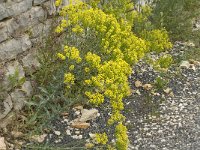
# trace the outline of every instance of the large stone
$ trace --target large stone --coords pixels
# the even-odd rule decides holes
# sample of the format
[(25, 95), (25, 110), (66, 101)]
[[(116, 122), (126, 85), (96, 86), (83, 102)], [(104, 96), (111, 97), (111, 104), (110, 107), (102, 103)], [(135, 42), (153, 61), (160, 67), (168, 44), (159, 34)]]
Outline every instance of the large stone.
[(21, 1), (21, 0), (17, 2), (15, 1), (11, 1), (4, 3), (0, 4), (0, 20), (4, 19), (5, 18), (11, 17), (12, 16), (16, 16), (24, 12), (25, 12), (32, 7), (32, 0), (25, 0)]
[(9, 63), (6, 65), (7, 69), (6, 77), (11, 76), (9, 75), (14, 75), (17, 71), (18, 73), (18, 79), (20, 79), (26, 76), (25, 75), (23, 68), (18, 61), (14, 61), (10, 63)]
[(7, 148), (5, 142), (5, 138), (4, 137), (0, 137), (0, 150), (6, 150)]
[(33, 89), (30, 81), (25, 81), (23, 85), (22, 84), (22, 89), (21, 90), (26, 93), (27, 96), (31, 96), (33, 92)]
[(18, 89), (15, 90), (15, 91), (11, 93), (11, 97), (13, 102), (14, 111), (15, 109), (17, 111), (22, 109), (25, 103), (27, 98), (26, 97), (23, 91), (22, 91)]
[(27, 74), (31, 74), (35, 72), (40, 66), (40, 64), (37, 58), (37, 54), (36, 50), (34, 50), (32, 51), (22, 59), (23, 65), (23, 66), (25, 69)]
[(0, 106), (2, 109), (0, 111), (0, 119), (1, 119), (5, 118), (12, 109), (13, 108), (13, 104), (10, 96), (8, 95), (6, 99), (3, 101), (2, 106)]
[(4, 42), (0, 44), (0, 63), (1, 61), (10, 60), (16, 58), (17, 55), (31, 48), (32, 45), (30, 39), (29, 41), (29, 37), (26, 35), (24, 35), (24, 36), (18, 39), (12, 39)]
[(18, 61), (14, 61), (12, 62), (11, 62), (5, 65), (6, 70), (5, 68), (4, 72), (5, 71), (4, 75), (5, 74), (3, 79), (2, 84), (4, 88), (4, 89), (9, 90), (13, 88), (12, 85), (15, 83), (11, 83), (14, 81), (11, 81), (10, 77), (12, 77), (16, 79), (16, 81), (18, 81), (25, 77), (25, 74), (23, 68)]
[(9, 19), (3, 22), (0, 22), (0, 36), (1, 34), (0, 38), (0, 42), (7, 40), (10, 36), (11, 37), (13, 32), (19, 28), (19, 26), (16, 22), (15, 19), (11, 18), (12, 19)]
[(42, 7), (36, 6), (37, 7), (32, 7), (31, 9), (26, 12), (22, 14), (17, 18), (16, 17), (16, 22), (18, 23), (21, 28), (25, 28), (29, 27), (31, 31), (31, 29), (32, 27), (37, 24), (40, 23), (44, 22), (46, 20), (47, 16), (46, 12), (44, 11)]

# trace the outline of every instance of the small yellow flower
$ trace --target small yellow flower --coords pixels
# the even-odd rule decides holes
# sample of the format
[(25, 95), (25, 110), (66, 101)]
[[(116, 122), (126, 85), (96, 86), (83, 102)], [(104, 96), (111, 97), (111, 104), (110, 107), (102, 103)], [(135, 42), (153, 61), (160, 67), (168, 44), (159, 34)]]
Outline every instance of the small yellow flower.
[(61, 60), (65, 60), (66, 58), (63, 54), (59, 53), (57, 53), (57, 57), (61, 59)]
[(74, 70), (75, 66), (73, 65), (72, 64), (69, 68), (70, 71)]
[(90, 70), (87, 66), (84, 70), (87, 74)]
[(66, 83), (70, 84), (74, 84), (75, 77), (74, 76), (72, 73), (66, 73), (64, 77), (64, 83), (65, 83), (68, 84)]

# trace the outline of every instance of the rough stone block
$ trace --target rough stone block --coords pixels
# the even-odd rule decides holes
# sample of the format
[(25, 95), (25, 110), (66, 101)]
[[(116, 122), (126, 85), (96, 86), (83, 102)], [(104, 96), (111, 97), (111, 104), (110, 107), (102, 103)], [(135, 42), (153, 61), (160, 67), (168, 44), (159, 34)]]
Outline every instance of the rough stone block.
[(4, 3), (0, 4), (0, 20), (4, 19), (5, 18), (11, 17), (12, 16), (16, 16), (24, 12), (25, 12), (32, 7), (32, 0), (25, 0), (21, 1), (22, 0), (13, 2), (15, 1), (11, 1)]
[(22, 59), (23, 67), (24, 67), (27, 74), (31, 74), (35, 72), (40, 66), (40, 64), (37, 58), (37, 55), (36, 50), (31, 51), (27, 56), (26, 56)]
[(5, 67), (6, 69), (4, 78), (1, 84), (2, 84), (5, 90), (10, 90), (14, 87), (11, 87), (11, 83), (10, 83), (11, 81), (9, 79), (10, 76), (12, 76), (16, 75), (16, 72), (18, 72), (17, 76), (15, 76), (17, 81), (18, 80), (19, 80), (25, 77), (25, 74), (23, 68), (18, 61), (14, 61), (10, 63), (8, 63)]
[(26, 28), (28, 27), (32, 27), (37, 24), (45, 21), (47, 16), (46, 12), (42, 9), (42, 7), (37, 6), (30, 9), (30, 10), (20, 15), (16, 20), (16, 21), (19, 25), (19, 26), (23, 28), (26, 27)]
[(32, 95), (33, 91), (33, 89), (30, 81), (26, 81), (22, 86), (22, 89), (21, 90), (26, 93), (26, 95), (30, 97)]
[(0, 62), (3, 61), (13, 59), (19, 54), (29, 49), (32, 45), (30, 40), (28, 36), (26, 35), (18, 39), (12, 39), (4, 42), (0, 44)]
[(15, 30), (19, 28), (19, 25), (15, 22), (13, 18), (8, 20), (7, 20), (3, 22), (0, 22), (0, 36), (1, 34), (0, 39), (0, 43), (3, 41), (7, 40), (12, 34)]
[(6, 117), (8, 113), (12, 110), (13, 106), (13, 105), (10, 95), (7, 96), (7, 97), (3, 102), (0, 107), (4, 107), (0, 110), (0, 119), (2, 119)]
[(17, 111), (22, 109), (24, 105), (26, 100), (26, 96), (25, 96), (24, 92), (18, 89), (15, 90), (15, 91), (11, 93), (12, 103), (13, 101), (13, 106), (14, 110), (18, 110)]

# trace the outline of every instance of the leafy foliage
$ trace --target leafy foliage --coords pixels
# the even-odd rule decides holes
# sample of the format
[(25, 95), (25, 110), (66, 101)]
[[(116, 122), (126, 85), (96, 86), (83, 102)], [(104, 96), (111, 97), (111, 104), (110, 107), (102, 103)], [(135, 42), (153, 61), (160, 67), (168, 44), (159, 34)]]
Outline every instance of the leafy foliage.
[(169, 33), (170, 37), (173, 41), (180, 40), (187, 40), (193, 38), (198, 37), (199, 33), (197, 35), (196, 31), (192, 31), (195, 18), (200, 15), (200, 1), (198, 0), (155, 0), (154, 2), (154, 6), (152, 18), (154, 25), (158, 28), (166, 28), (166, 29)]

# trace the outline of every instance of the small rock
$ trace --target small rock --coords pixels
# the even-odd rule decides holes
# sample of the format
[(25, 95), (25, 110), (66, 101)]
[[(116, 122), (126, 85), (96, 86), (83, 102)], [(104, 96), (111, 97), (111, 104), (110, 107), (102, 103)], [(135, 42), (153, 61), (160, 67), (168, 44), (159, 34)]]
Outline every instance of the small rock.
[(191, 69), (195, 71), (196, 69), (194, 64), (192, 62), (192, 64), (188, 61), (182, 61), (180, 65), (180, 69), (181, 68)]
[(174, 97), (174, 93), (172, 92), (170, 92), (169, 95), (170, 97)]
[(182, 61), (180, 65), (181, 68), (189, 68), (190, 64), (188, 61)]
[(167, 94), (168, 94), (173, 90), (170, 88), (168, 88), (163, 91)]
[(66, 112), (64, 112), (60, 114), (62, 115), (60, 116), (68, 116), (70, 114)]
[(83, 109), (82, 112), (82, 114), (80, 118), (79, 119), (80, 122), (86, 122), (86, 121), (95, 119), (97, 117), (98, 111), (97, 109), (93, 109), (87, 110), (89, 109)]
[(80, 133), (80, 131), (75, 131), (75, 134), (79, 135)]
[(83, 106), (79, 105), (80, 106), (75, 106), (74, 109), (79, 110), (83, 110)]
[(75, 139), (79, 139), (79, 136), (77, 135), (73, 135), (72, 138)]
[(59, 131), (54, 131), (55, 134), (59, 136), (60, 134), (61, 136), (61, 132)]
[(82, 122), (72, 122), (71, 127), (81, 129), (86, 129), (90, 127), (90, 123)]
[(76, 116), (80, 115), (80, 111), (78, 110), (79, 111), (75, 111), (75, 115), (78, 115)]
[(23, 133), (21, 132), (16, 131), (12, 131), (11, 133), (14, 138), (18, 138), (23, 136)]
[(95, 138), (95, 134), (91, 133), (89, 133), (90, 138), (93, 138), (91, 139)]
[(196, 61), (193, 59), (189, 59), (189, 63), (191, 64), (198, 65), (196, 66), (200, 65), (200, 62)]
[(80, 135), (79, 134), (78, 139), (82, 139), (83, 137), (84, 136)]
[(47, 135), (48, 134), (45, 134), (41, 135), (35, 135), (31, 137), (32, 139), (40, 143), (42, 143)]
[(0, 150), (6, 150), (5, 138), (4, 137), (0, 137)]
[(138, 90), (136, 90), (135, 93), (139, 95), (141, 95), (140, 91)]
[(138, 87), (136, 88), (141, 87), (142, 87), (142, 84), (138, 79), (135, 83), (135, 87)]
[(70, 130), (66, 130), (66, 134), (68, 135), (72, 135), (71, 134)]
[(144, 84), (143, 87), (145, 90), (151, 90), (153, 86), (150, 84)]
[(70, 121), (67, 119), (62, 120), (65, 122), (66, 122)]

